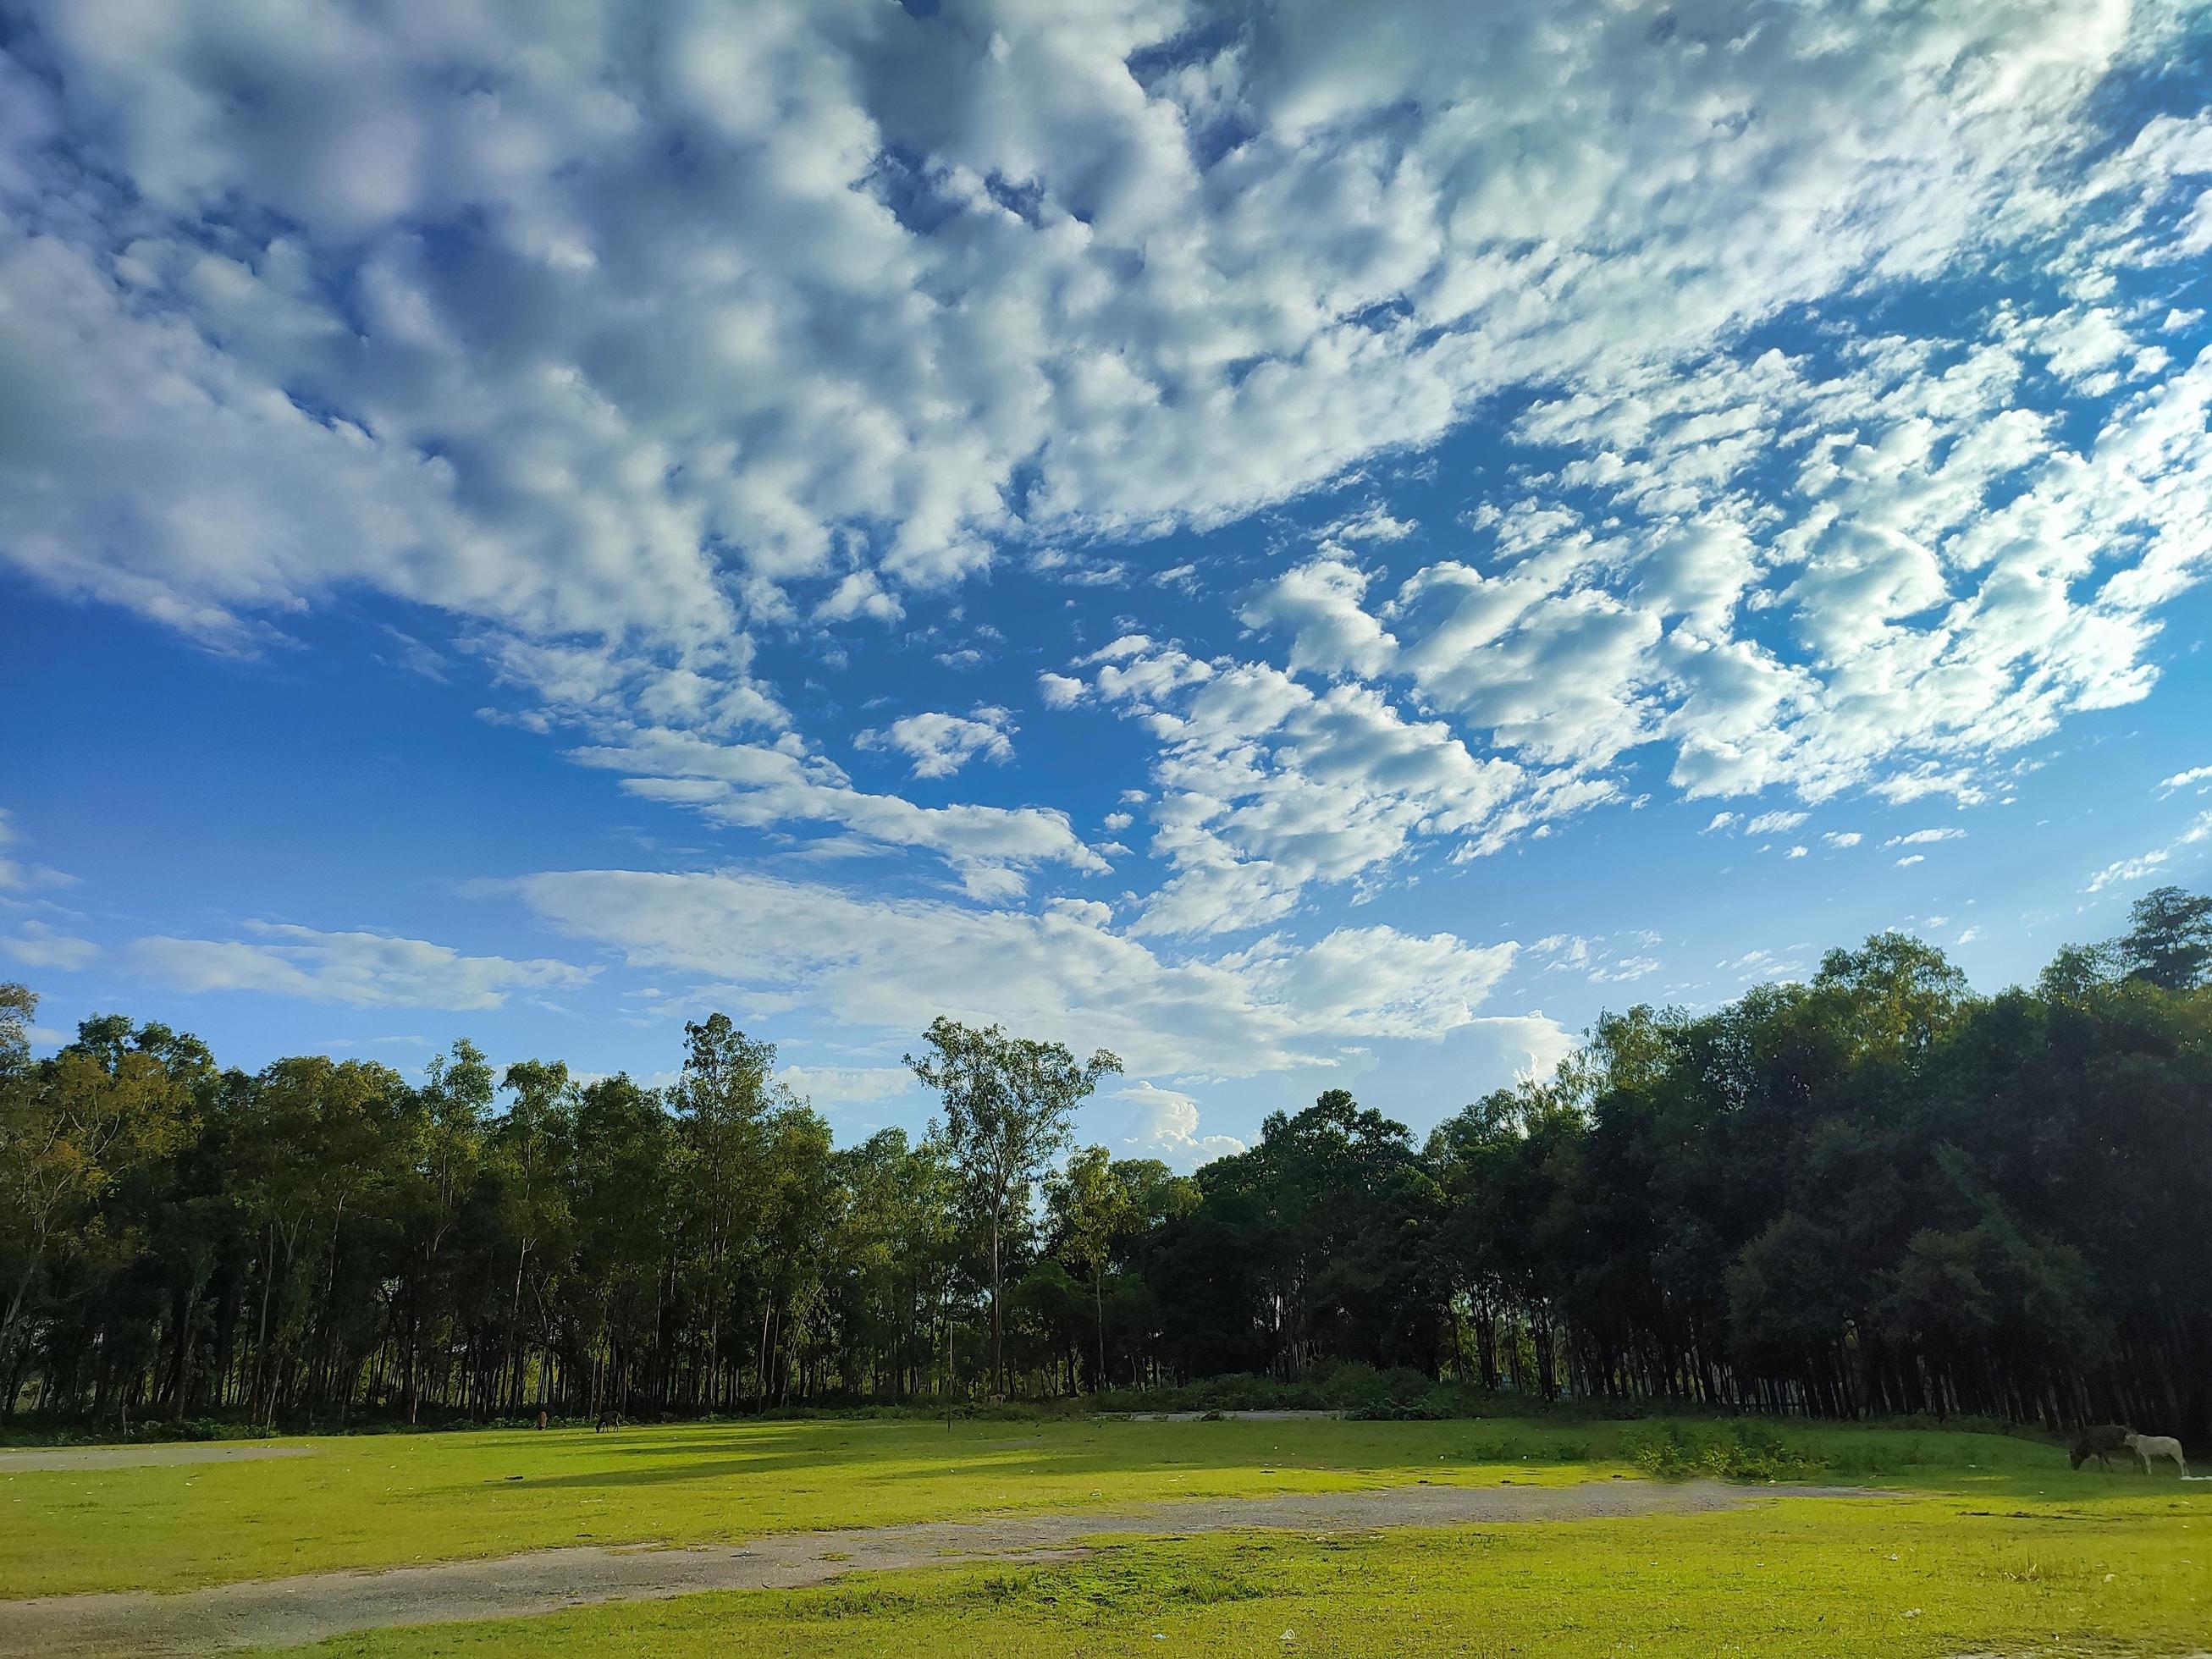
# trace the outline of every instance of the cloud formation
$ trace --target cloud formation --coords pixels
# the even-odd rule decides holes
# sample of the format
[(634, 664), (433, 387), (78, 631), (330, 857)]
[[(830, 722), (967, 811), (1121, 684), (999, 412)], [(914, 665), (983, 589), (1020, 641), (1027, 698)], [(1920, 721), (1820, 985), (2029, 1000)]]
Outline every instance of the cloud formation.
[(517, 961), (497, 957), (469, 957), (434, 943), (370, 932), (327, 933), (286, 924), (253, 923), (247, 939), (212, 939), (157, 936), (137, 939), (128, 948), (127, 960), (137, 972), (185, 993), (248, 991), (361, 1007), (418, 1007), (464, 1012), (498, 1008), (515, 992), (572, 990), (588, 984), (597, 970), (547, 959)]
[(935, 711), (902, 717), (883, 730), (866, 729), (855, 735), (855, 744), (864, 749), (891, 749), (904, 752), (910, 758), (912, 775), (921, 779), (949, 776), (978, 757), (1001, 764), (1013, 758), (1011, 716), (1006, 708), (985, 706), (965, 717)]
[(536, 915), (562, 933), (620, 952), (631, 966), (691, 974), (763, 1012), (805, 1006), (846, 1025), (910, 1034), (939, 1015), (1115, 1050), (1139, 1075), (1195, 1071), (1236, 1076), (1337, 1062), (1346, 1048), (1380, 1038), (1435, 1039), (1475, 1021), (1476, 1010), (1513, 961), (1513, 945), (1472, 945), (1445, 933), (1420, 937), (1386, 927), (1338, 928), (1304, 947), (1275, 935), (1219, 956), (1166, 957), (1105, 927), (1105, 906), (1064, 901), (1039, 914), (973, 907), (940, 899), (875, 899), (833, 886), (753, 874), (582, 871), (533, 874), (508, 885)]
[[(650, 19), (615, 3), (522, 9), (404, 3), (380, 19), (332, 9), (303, 29), (202, 0), (149, 10), (121, 0), (32, 0), (7, 76), (5, 278), (14, 447), (0, 544), (40, 576), (220, 638), (298, 601), (359, 583), (535, 635), (638, 634), (697, 645), (808, 598), (822, 621), (896, 617), (896, 592), (984, 567), (1000, 538), (1127, 536), (1221, 522), (1322, 483), (1376, 452), (1434, 441), (1486, 392), (1677, 363), (1753, 323), (1859, 283), (1932, 274), (1999, 225), (2032, 234), (2045, 170), (2094, 142), (2087, 101), (2106, 74), (2155, 52), (2171, 27), (2165, 7), (1990, 3), (1889, 12), (1592, 10), (1559, 28), (1551, 6), (1402, 4), (1386, 30), (1317, 3), (1266, 9), (1230, 30), (1194, 4), (1054, 6), (956, 0), (922, 17), (901, 9), (689, 3)], [(2033, 337), (2059, 373), (2106, 373), (2127, 356), (2124, 323), (2092, 306)], [(1693, 617), (1726, 611), (1712, 556), (1684, 552), (1669, 597)], [(1872, 542), (1832, 568), (1901, 599), (1919, 590)], [(2112, 188), (2195, 163), (2177, 137), (2118, 163)], [(1568, 606), (1548, 619), (1601, 636), (1622, 618)], [(1308, 573), (1313, 605), (1352, 580), (1343, 567)], [(1377, 508), (1341, 532), (1387, 538), (1400, 523)], [(1380, 640), (1311, 643), (1373, 665)], [(1818, 572), (1802, 596), (1819, 613), (1832, 587)]]
[[(896, 901), (749, 873), (535, 877), (520, 890), (553, 922), (645, 961), (901, 1029), (939, 1009), (939, 973), (978, 1018), (1105, 1010), (1159, 1067), (1263, 1072), (1468, 1024), (1512, 952), (1330, 914), (1671, 789), (1791, 861), (1863, 841), (1814, 821), (1825, 806), (2002, 800), (2009, 762), (2073, 717), (2142, 699), (2157, 680), (2161, 611), (2212, 564), (2212, 368), (2188, 291), (2212, 230), (2212, 118), (2115, 113), (2112, 90), (2174, 62), (2192, 9), (2157, 1), (1941, 0), (1919, 7), (1485, 4), (951, 0), (933, 8), (753, 3), (324, 6), (295, 15), (207, 0), (21, 0), (0, 77), (0, 561), (52, 591), (129, 610), (224, 651), (265, 650), (311, 611), (361, 604), (413, 672), (489, 681), (484, 718), (542, 732), (630, 799), (686, 811), (746, 854), (908, 856), (965, 897)], [(149, 939), (128, 959), (174, 983), (469, 1008), (583, 971), (362, 934), (269, 929), (245, 939)], [(1082, 805), (1013, 793), (1015, 716), (1026, 762), (1109, 720), (1149, 752)], [(892, 650), (939, 680), (864, 702), (810, 676)], [(1026, 635), (960, 614), (988, 582), (1042, 591)], [(1657, 959), (1622, 945), (1576, 964), (1589, 979), (1640, 979)], [(9, 854), (0, 819), (0, 890), (58, 879)], [(1127, 607), (1110, 627), (1048, 625), (1078, 602)], [(909, 800), (854, 752), (933, 787)], [(10, 949), (67, 955), (59, 936), (19, 933)], [(1202, 538), (1252, 520), (1241, 558)], [(1796, 967), (1781, 954), (1730, 964), (1748, 978)], [(1427, 498), (1395, 487), (1424, 451)]]

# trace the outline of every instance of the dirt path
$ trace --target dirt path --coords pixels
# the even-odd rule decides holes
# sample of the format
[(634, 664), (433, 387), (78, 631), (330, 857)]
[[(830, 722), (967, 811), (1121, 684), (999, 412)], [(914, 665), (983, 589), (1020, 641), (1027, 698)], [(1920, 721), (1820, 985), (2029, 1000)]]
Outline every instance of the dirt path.
[(316, 1455), (314, 1447), (223, 1443), (170, 1443), (141, 1446), (58, 1448), (0, 1451), (0, 1474), (21, 1470), (94, 1470), (163, 1465), (236, 1462)]
[(0, 1656), (198, 1654), (228, 1648), (301, 1644), (362, 1629), (537, 1614), (594, 1602), (664, 1599), (702, 1591), (809, 1587), (848, 1573), (981, 1560), (1040, 1561), (1081, 1553), (1080, 1539), (1106, 1534), (1184, 1534), (1261, 1527), (1322, 1533), (1386, 1527), (1540, 1522), (1711, 1511), (1789, 1496), (1868, 1496), (1858, 1490), (1616, 1481), (1553, 1487), (1436, 1486), (1167, 1504), (1121, 1513), (1007, 1514), (980, 1520), (781, 1534), (738, 1544), (672, 1548), (560, 1548), (485, 1560), (234, 1584), (161, 1597), (137, 1591), (0, 1602)]
[(1144, 1422), (1184, 1422), (1203, 1420), (1210, 1417), (1231, 1420), (1266, 1421), (1288, 1421), (1341, 1419), (1347, 1414), (1343, 1409), (1232, 1409), (1216, 1412), (1186, 1411), (1133, 1413), (1123, 1414), (1125, 1420)]

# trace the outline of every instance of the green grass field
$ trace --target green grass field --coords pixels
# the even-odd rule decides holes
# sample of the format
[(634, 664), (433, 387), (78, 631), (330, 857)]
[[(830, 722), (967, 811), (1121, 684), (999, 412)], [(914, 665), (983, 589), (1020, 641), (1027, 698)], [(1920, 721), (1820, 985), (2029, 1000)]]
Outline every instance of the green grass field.
[(1071, 1567), (916, 1571), (805, 1592), (716, 1595), (517, 1620), (348, 1638), (311, 1651), (365, 1659), (647, 1652), (676, 1659), (744, 1656), (960, 1653), (988, 1656), (1188, 1654), (1548, 1655), (2196, 1653), (2212, 1630), (2212, 1587), (2201, 1565), (2205, 1539), (2161, 1505), (2043, 1506), (2016, 1516), (1976, 1515), (1949, 1501), (1869, 1506), (1816, 1499), (1772, 1510), (1703, 1516), (1401, 1532), (1318, 1541), (1245, 1534), (1118, 1545)]
[[(1786, 1475), (1891, 1490), (1881, 1500), (1805, 1500), (1711, 1515), (1384, 1532), (1330, 1540), (1255, 1532), (1109, 1543), (1079, 1563), (874, 1574), (814, 1590), (696, 1595), (492, 1624), (384, 1632), (326, 1644), (330, 1654), (1082, 1652), (1650, 1653), (2195, 1651), (2212, 1638), (2212, 1486), (2069, 1468), (2056, 1447), (2010, 1437), (1809, 1426), (1753, 1437)], [(1666, 1425), (1502, 1419), (1426, 1423), (963, 1421), (814, 1421), (323, 1438), (312, 1458), (220, 1465), (0, 1473), (0, 1597), (134, 1588), (172, 1589), (329, 1569), (434, 1561), (575, 1543), (700, 1542), (786, 1530), (965, 1517), (1007, 1510), (1106, 1510), (1153, 1501), (1437, 1481), (1568, 1483), (1639, 1474), (1660, 1460)], [(1692, 1424), (1680, 1431), (1692, 1457), (1717, 1431)]]

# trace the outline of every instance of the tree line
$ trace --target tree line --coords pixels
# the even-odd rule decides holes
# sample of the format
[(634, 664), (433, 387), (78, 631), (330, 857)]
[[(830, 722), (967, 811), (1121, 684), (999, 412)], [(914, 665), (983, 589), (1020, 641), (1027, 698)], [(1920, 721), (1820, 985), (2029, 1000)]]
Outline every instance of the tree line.
[(1256, 1145), (1188, 1175), (1072, 1142), (1072, 1119), (1116, 1059), (939, 1019), (908, 1063), (942, 1103), (926, 1134), (890, 1129), (839, 1148), (820, 1115), (776, 1080), (775, 1049), (717, 1014), (688, 1027), (681, 1073), (665, 1091), (529, 1060), (497, 1070), (463, 1040), (410, 1081), (385, 1065), (302, 1055), (244, 1073), (170, 1027), (102, 1015), (52, 1056), (29, 1053), (30, 992), (0, 986), (0, 1408), (109, 1422), (215, 1415), (332, 1427), (356, 1419), (684, 1413), (1152, 1389), (1233, 1373), (1291, 1388), (1347, 1364), (1458, 1389), (1853, 1415), (1926, 1413), (2062, 1424), (2107, 1417), (2202, 1435), (2212, 1417), (2212, 900), (2165, 888), (2138, 902), (2122, 939), (2063, 951), (2033, 987), (1978, 997), (1937, 949), (1896, 933), (1827, 954), (1809, 981), (1760, 985), (1714, 1012), (1639, 1007), (1602, 1018), (1556, 1073), (1484, 1095), (1421, 1137), (1340, 1090), (1267, 1119)]

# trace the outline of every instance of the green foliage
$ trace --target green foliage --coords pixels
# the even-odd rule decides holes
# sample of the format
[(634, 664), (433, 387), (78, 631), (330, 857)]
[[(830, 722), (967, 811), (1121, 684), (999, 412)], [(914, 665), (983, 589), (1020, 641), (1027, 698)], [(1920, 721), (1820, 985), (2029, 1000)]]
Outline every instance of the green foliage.
[(58, 1054), (34, 1060), (21, 1036), (34, 1000), (0, 988), (0, 1410), (122, 1429), (154, 1415), (327, 1426), (368, 1416), (521, 1421), (616, 1409), (633, 1420), (927, 1401), (932, 1409), (1085, 1393), (1112, 1410), (1312, 1409), (1422, 1421), (1559, 1407), (1592, 1419), (1744, 1408), (1771, 1416), (2124, 1421), (2195, 1443), (2212, 1431), (2212, 1293), (2201, 1219), (2212, 1211), (2212, 988), (2203, 985), (2212, 902), (2161, 889), (2111, 945), (2063, 951), (2033, 989), (1978, 999), (1937, 950), (1896, 933), (1827, 953), (1808, 983), (1761, 985), (1723, 1008), (1607, 1013), (1554, 1074), (1482, 1095), (1417, 1141), (1403, 1122), (1338, 1089), (1267, 1118), (1255, 1146), (1187, 1176), (1072, 1142), (1073, 1112), (1118, 1062), (987, 1027), (936, 1021), (909, 1063), (944, 1103), (925, 1139), (890, 1132), (838, 1149), (821, 1116), (776, 1082), (775, 1048), (716, 1013), (687, 1026), (681, 1072), (666, 1091), (525, 1059), (498, 1075), (465, 1040), (434, 1059), (419, 1087), (383, 1066), (307, 1055), (228, 1074), (189, 1036), (103, 1016)]
[(1677, 1480), (1695, 1477), (1739, 1480), (1805, 1481), (1815, 1480), (1828, 1471), (1825, 1461), (1790, 1448), (1771, 1426), (1755, 1422), (1734, 1421), (1712, 1425), (1659, 1424), (1636, 1430), (1630, 1437), (1631, 1459), (1642, 1472), (1655, 1478)]
[(2131, 906), (2130, 931), (2116, 944), (2115, 953), (2127, 975), (2166, 991), (2180, 991), (2203, 985), (2212, 975), (2212, 896), (2192, 895), (2169, 884), (2154, 890)]

